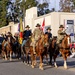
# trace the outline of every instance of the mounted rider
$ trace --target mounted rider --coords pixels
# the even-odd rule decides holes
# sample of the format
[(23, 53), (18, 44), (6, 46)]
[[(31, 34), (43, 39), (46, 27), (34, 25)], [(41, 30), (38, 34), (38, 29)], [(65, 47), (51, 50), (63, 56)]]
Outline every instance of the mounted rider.
[(28, 24), (25, 28), (27, 29), (23, 32), (23, 41), (21, 49), (23, 50), (23, 48), (27, 41), (31, 36), (31, 34), (32, 34), (30, 29), (28, 28), (30, 28)]
[(15, 33), (14, 36), (15, 41), (14, 44), (15, 46), (19, 44), (19, 33)]
[(45, 34), (48, 34), (48, 38), (49, 44), (52, 38), (51, 28), (49, 27), (48, 26), (47, 31)]
[(4, 42), (5, 42), (4, 45), (4, 50), (8, 44), (8, 40), (10, 36), (12, 36), (11, 32), (7, 32), (9, 33), (5, 34), (4, 39), (3, 43)]
[(65, 26), (61, 25), (59, 27), (57, 40), (57, 44), (61, 44), (62, 40), (64, 37), (66, 33), (64, 29), (64, 27)]
[(44, 34), (41, 28), (39, 27), (42, 25), (38, 24), (37, 23), (36, 27), (33, 32), (33, 36), (32, 36), (34, 40), (32, 40), (33, 44), (33, 50), (34, 54), (36, 54), (35, 50), (36, 42), (40, 39), (42, 34)]

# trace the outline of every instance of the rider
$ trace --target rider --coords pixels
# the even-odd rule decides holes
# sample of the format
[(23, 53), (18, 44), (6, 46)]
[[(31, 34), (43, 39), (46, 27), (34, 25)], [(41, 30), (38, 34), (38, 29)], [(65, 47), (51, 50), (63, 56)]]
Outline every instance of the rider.
[(17, 33), (14, 34), (15, 41), (14, 45), (17, 45), (19, 40), (18, 37), (19, 39), (19, 34)]
[(50, 40), (52, 37), (51, 28), (49, 27), (48, 26), (47, 31), (45, 34), (48, 34), (49, 43), (50, 41)]
[(33, 35), (34, 41), (32, 42), (34, 42), (33, 46), (33, 50), (34, 54), (36, 54), (35, 49), (35, 47), (36, 43), (41, 36), (43, 34), (44, 34), (41, 28), (40, 29), (40, 24), (37, 24), (35, 30), (34, 28)]
[(57, 43), (58, 44), (60, 44), (61, 43), (63, 38), (64, 38), (65, 34), (64, 26), (62, 25), (60, 25), (58, 32)]
[(4, 40), (5, 44), (4, 45), (4, 50), (6, 46), (7, 46), (8, 42), (8, 37), (12, 35), (11, 32), (9, 32), (5, 35), (4, 39), (6, 40)]
[(28, 29), (30, 28), (28, 24), (25, 28), (27, 29), (23, 32), (23, 38), (22, 49), (23, 51), (23, 48), (27, 41), (31, 36), (31, 30)]

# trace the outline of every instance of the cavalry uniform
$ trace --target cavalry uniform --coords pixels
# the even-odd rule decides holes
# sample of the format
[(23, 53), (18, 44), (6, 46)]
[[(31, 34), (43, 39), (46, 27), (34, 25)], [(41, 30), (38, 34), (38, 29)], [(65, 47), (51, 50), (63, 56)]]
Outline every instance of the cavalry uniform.
[(33, 32), (32, 40), (33, 46), (33, 50), (34, 54), (36, 54), (35, 50), (36, 42), (40, 39), (42, 34), (44, 34), (42, 30), (43, 29), (41, 29), (39, 24), (38, 24), (35, 26), (40, 28), (36, 28)]
[[(63, 38), (64, 38), (65, 33), (66, 32), (62, 30), (58, 30), (58, 34), (57, 43), (61, 43)], [(59, 29), (60, 28), (64, 28), (63, 25), (60, 25)]]

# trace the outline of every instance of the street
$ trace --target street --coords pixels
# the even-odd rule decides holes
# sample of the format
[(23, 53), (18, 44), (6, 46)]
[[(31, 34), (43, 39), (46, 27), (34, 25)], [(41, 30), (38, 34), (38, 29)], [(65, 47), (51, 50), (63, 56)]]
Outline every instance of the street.
[(0, 75), (75, 75), (75, 58), (68, 58), (67, 62), (68, 64), (68, 69), (67, 70), (63, 68), (63, 61), (62, 57), (58, 57), (57, 60), (58, 68), (51, 67), (50, 65), (44, 65), (44, 70), (43, 71), (38, 68), (38, 66), (35, 67), (37, 68), (32, 69), (31, 66), (28, 66), (21, 62), (23, 61), (16, 59), (14, 59), (11, 61), (8, 60), (8, 61), (0, 59)]

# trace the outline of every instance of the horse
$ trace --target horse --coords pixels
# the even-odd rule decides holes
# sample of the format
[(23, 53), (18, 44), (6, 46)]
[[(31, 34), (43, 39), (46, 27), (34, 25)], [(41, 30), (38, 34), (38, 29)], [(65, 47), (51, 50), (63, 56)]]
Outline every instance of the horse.
[(60, 49), (60, 53), (61, 53), (64, 60), (64, 68), (67, 69), (68, 67), (67, 68), (67, 63), (66, 60), (67, 62), (67, 57), (71, 55), (70, 46), (71, 41), (70, 36), (71, 35), (66, 35), (62, 41)]
[[(56, 39), (53, 39), (50, 46), (49, 45), (50, 55), (50, 63), (52, 63), (52, 56), (54, 60), (54, 66), (57, 68), (58, 67), (56, 61), (56, 59), (59, 53), (61, 53), (62, 56), (64, 60), (64, 68), (67, 69), (67, 65), (66, 60), (67, 62), (67, 57), (71, 54), (70, 49), (70, 36), (69, 35), (65, 35), (61, 43), (61, 45), (60, 45), (56, 43)], [(55, 44), (55, 48), (54, 46)]]
[(14, 43), (13, 44), (13, 52), (18, 59), (21, 57), (21, 46), (18, 40), (15, 39)]
[(52, 65), (52, 57), (54, 61), (54, 66), (57, 67), (56, 63), (56, 59), (59, 53), (59, 51), (58, 47), (56, 43), (57, 41), (57, 37), (55, 37), (51, 39), (49, 45), (48, 51), (49, 57), (50, 58), (49, 65)]
[[(34, 68), (36, 64), (36, 57), (40, 57), (40, 64), (39, 64), (39, 69), (43, 70), (44, 68), (43, 68), (43, 58), (44, 58), (44, 56), (46, 56), (46, 58), (47, 58), (47, 52), (48, 52), (48, 49), (47, 48), (48, 48), (48, 35), (47, 34), (43, 34), (41, 35), (41, 38), (38, 39), (37, 43), (36, 43), (35, 52), (37, 53), (35, 55), (33, 50), (33, 46), (30, 46), (31, 60), (33, 62), (31, 63), (32, 68)], [(47, 59), (47, 60), (49, 60)]]
[(4, 47), (4, 45), (6, 42), (7, 41), (3, 41), (2, 44), (2, 53), (4, 56), (6, 61), (8, 58), (8, 54), (10, 58), (11, 61), (12, 59), (13, 48), (14, 38), (10, 35), (9, 34), (6, 47)]
[(22, 51), (21, 53), (22, 57), (21, 55), (23, 63), (26, 62), (24, 63), (29, 65), (29, 59), (30, 49), (31, 39), (29, 39), (31, 38), (27, 39), (27, 41), (22, 50), (20, 51)]

